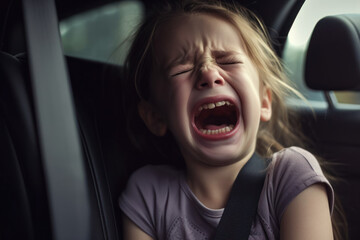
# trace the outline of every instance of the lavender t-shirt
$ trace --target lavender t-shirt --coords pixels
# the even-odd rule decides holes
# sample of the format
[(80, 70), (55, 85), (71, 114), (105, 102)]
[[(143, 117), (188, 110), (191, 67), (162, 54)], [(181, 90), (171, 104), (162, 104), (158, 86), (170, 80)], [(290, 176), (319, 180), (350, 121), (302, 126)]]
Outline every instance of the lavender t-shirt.
[[(121, 210), (141, 229), (154, 239), (163, 240), (200, 240), (211, 239), (223, 213), (223, 209), (210, 209), (201, 203), (192, 192), (187, 184), (184, 173), (169, 166), (162, 165), (158, 166), (152, 166), (148, 165), (136, 171), (131, 177), (125, 190), (119, 200)], [(274, 154), (272, 161), (269, 165), (263, 189), (260, 196), (257, 213), (251, 229), (249, 239), (267, 239), (272, 240), (279, 239), (279, 231), (281, 218), (287, 206), (298, 194), (311, 185), (317, 183), (322, 183), (326, 186), (328, 194), (330, 212), (333, 208), (334, 198), (333, 190), (328, 181), (324, 176), (316, 159), (312, 154), (300, 148), (291, 147)]]

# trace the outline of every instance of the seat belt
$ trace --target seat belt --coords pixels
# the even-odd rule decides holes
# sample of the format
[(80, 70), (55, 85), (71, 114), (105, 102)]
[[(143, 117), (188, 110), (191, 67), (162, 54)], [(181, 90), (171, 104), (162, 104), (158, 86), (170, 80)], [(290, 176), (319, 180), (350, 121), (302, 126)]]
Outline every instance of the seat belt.
[(54, 0), (22, 0), (30, 70), (38, 137), (47, 190), (53, 240), (83, 240), (90, 239), (90, 208), (86, 175), (73, 104), (65, 62), (62, 50), (57, 17)]
[(259, 198), (262, 191), (266, 174), (266, 169), (269, 161), (260, 157), (256, 152), (253, 155), (244, 166), (239, 173), (233, 185), (229, 198), (215, 233), (214, 240), (248, 240), (251, 228), (251, 227), (256, 215), (258, 206)]

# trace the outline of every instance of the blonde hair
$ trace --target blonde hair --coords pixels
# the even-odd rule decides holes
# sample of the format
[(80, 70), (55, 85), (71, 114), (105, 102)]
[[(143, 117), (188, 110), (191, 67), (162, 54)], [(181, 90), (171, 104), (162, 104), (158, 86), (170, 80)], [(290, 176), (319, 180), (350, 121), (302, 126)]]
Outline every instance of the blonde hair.
[(154, 61), (153, 42), (156, 34), (162, 23), (166, 22), (170, 19), (180, 15), (189, 14), (209, 14), (223, 19), (236, 27), (242, 37), (247, 52), (254, 63), (257, 66), (262, 83), (271, 89), (272, 93), (272, 102), (273, 116), (269, 122), (261, 124), (258, 134), (256, 151), (264, 157), (270, 157), (273, 153), (285, 148), (281, 142), (291, 143), (286, 146), (298, 145), (304, 141), (298, 141), (298, 135), (295, 135), (289, 128), (290, 125), (288, 115), (283, 99), (290, 93), (301, 96), (288, 82), (283, 70), (282, 64), (271, 46), (267, 32), (260, 20), (251, 12), (243, 7), (231, 5), (225, 5), (219, 2), (206, 3), (198, 1), (187, 2), (181, 2), (176, 5), (168, 5), (165, 9), (154, 14), (147, 19), (137, 32), (128, 56), (125, 62), (126, 77), (131, 83), (125, 88), (128, 90), (134, 86), (130, 86), (135, 83), (135, 87), (137, 99), (132, 102), (137, 104), (140, 99), (148, 99), (150, 95), (149, 88), (150, 77), (153, 67)]
[[(124, 88), (126, 92), (124, 100), (125, 113), (127, 117), (128, 128), (134, 144), (143, 150), (149, 143), (154, 144), (146, 149), (152, 151), (154, 148), (166, 158), (174, 159), (174, 157), (181, 158), (177, 146), (170, 133), (164, 138), (159, 138), (150, 134), (144, 135), (147, 130), (139, 119), (137, 112), (137, 105), (141, 99), (148, 100), (150, 96), (149, 87), (154, 61), (154, 54), (153, 43), (158, 30), (162, 24), (179, 15), (196, 14), (209, 14), (220, 18), (232, 24), (239, 32), (249, 56), (257, 67), (261, 82), (272, 91), (272, 117), (270, 121), (261, 123), (257, 137), (256, 152), (265, 157), (270, 157), (276, 152), (286, 147), (295, 145), (306, 148), (307, 139), (298, 129), (296, 116), (289, 112), (284, 101), (288, 95), (295, 95), (304, 99), (302, 95), (292, 87), (284, 73), (282, 64), (272, 47), (267, 31), (262, 22), (250, 11), (244, 7), (225, 4), (220, 2), (184, 1), (169, 5), (149, 16), (137, 31), (125, 63), (125, 74), (126, 80)], [(339, 203), (336, 203), (335, 214), (344, 222)], [(335, 239), (341, 239), (339, 228), (333, 220)], [(179, 166), (183, 162), (177, 159), (173, 163)]]

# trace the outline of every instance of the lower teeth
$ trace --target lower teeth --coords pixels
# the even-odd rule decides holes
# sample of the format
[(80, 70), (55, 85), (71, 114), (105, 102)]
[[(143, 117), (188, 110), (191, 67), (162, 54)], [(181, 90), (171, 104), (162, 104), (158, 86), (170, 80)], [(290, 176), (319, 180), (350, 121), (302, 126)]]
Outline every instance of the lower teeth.
[(214, 135), (218, 134), (225, 133), (229, 132), (234, 129), (234, 125), (228, 125), (230, 126), (226, 126), (226, 127), (214, 130), (206, 129), (200, 129), (200, 130), (203, 134), (210, 135)]

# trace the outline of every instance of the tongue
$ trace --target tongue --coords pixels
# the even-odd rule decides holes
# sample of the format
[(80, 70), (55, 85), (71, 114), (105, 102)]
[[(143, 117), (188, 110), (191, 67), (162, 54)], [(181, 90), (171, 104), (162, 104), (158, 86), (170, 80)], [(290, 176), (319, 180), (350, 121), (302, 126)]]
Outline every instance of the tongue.
[(207, 124), (206, 126), (205, 124), (205, 129), (211, 130), (215, 130), (223, 128), (229, 125), (223, 124), (219, 125)]

